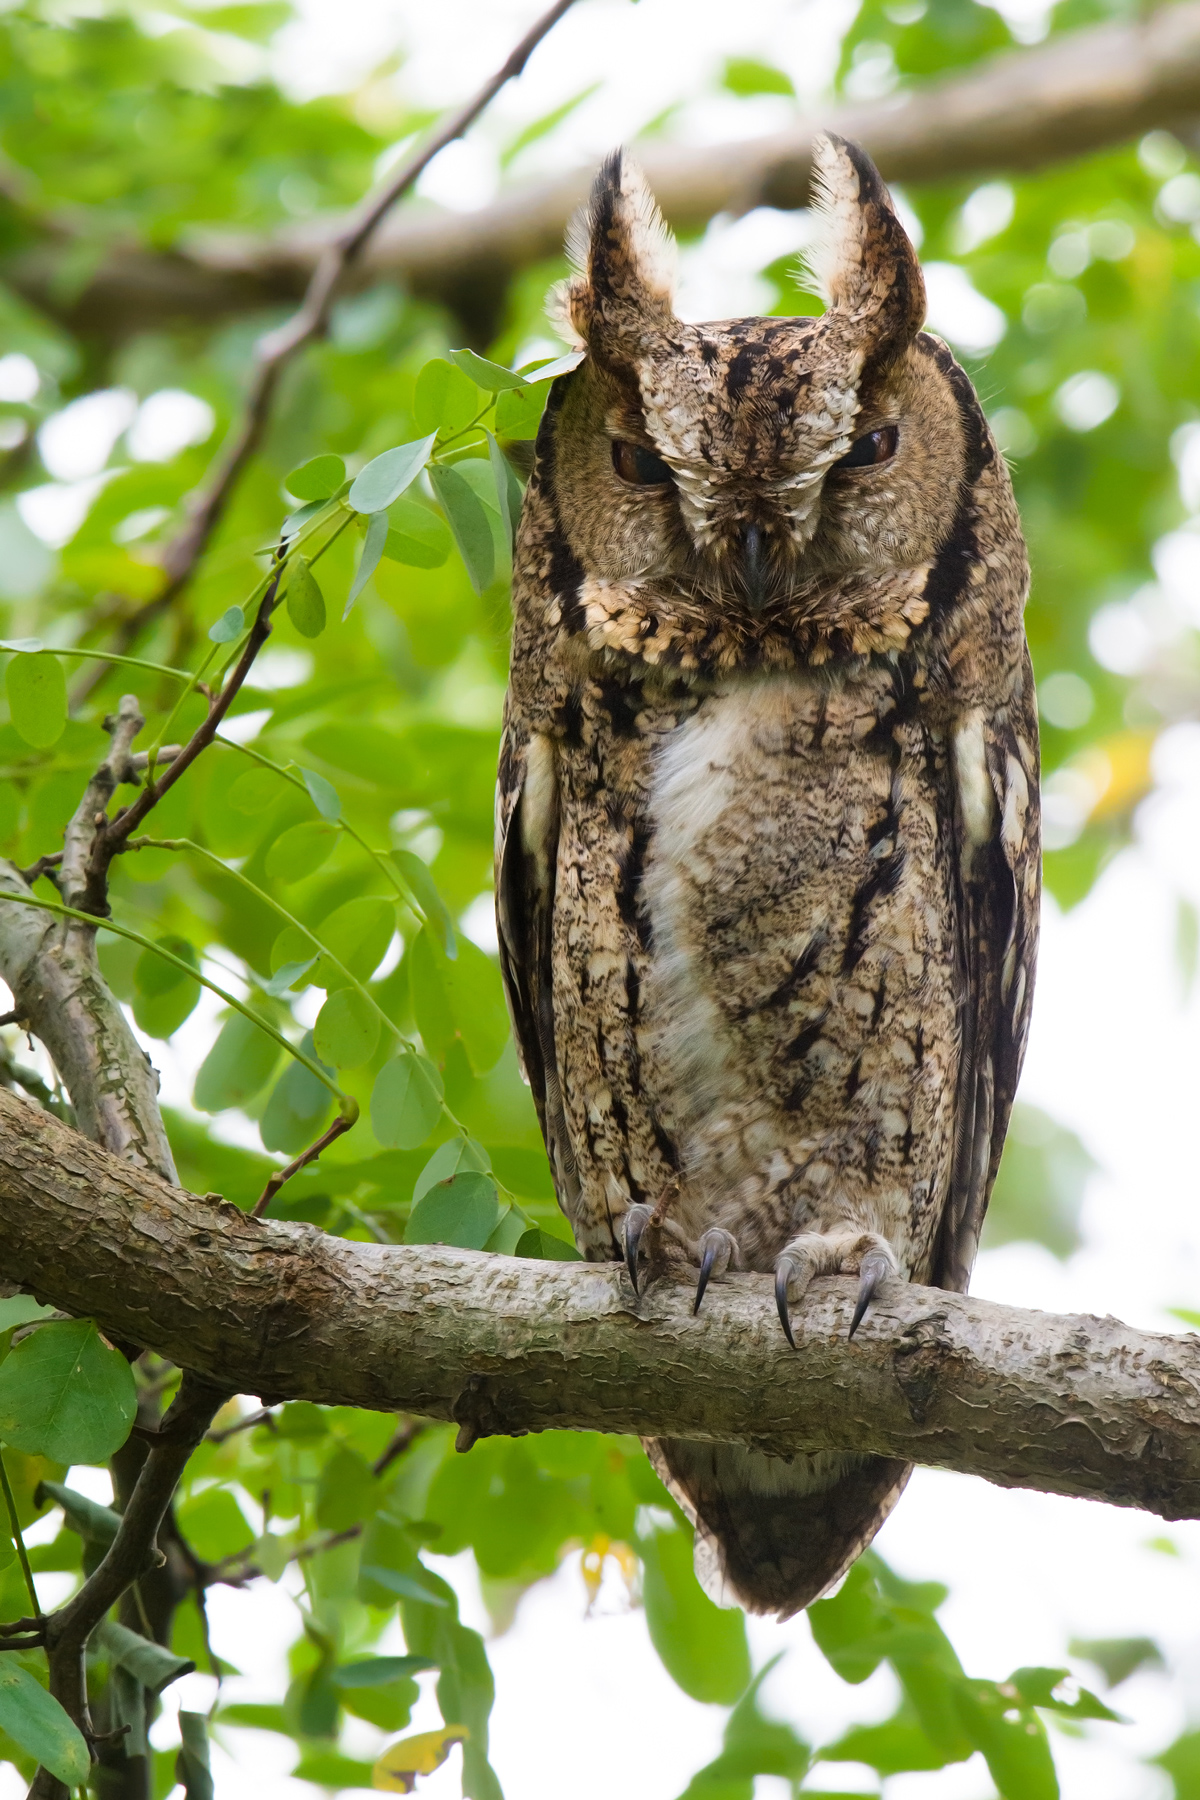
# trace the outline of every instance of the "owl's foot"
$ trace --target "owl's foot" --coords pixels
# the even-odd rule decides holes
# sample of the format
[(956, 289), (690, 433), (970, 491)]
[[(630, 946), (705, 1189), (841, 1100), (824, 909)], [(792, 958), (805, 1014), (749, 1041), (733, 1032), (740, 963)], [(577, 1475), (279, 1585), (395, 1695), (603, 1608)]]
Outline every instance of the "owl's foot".
[(888, 1241), (877, 1234), (846, 1230), (827, 1234), (804, 1232), (787, 1244), (775, 1262), (775, 1295), (780, 1321), (790, 1346), (796, 1348), (790, 1317), (790, 1302), (801, 1300), (814, 1277), (825, 1274), (858, 1273), (860, 1278), (856, 1304), (848, 1336), (853, 1336), (881, 1282), (888, 1276), (899, 1272), (895, 1253)]
[(696, 1247), (700, 1263), (693, 1310), (694, 1315), (698, 1313), (710, 1278), (714, 1275), (723, 1276), (731, 1266), (740, 1268), (742, 1261), (737, 1241), (730, 1232), (720, 1227), (712, 1227), (702, 1235)]

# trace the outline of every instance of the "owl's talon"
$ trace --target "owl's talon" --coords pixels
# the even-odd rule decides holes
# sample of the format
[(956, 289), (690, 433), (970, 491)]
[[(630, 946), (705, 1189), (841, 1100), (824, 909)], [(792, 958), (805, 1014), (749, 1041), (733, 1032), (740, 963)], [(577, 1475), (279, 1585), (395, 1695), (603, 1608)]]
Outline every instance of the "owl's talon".
[(775, 1295), (778, 1314), (786, 1338), (793, 1351), (797, 1348), (791, 1325), (789, 1307), (789, 1284), (791, 1276), (795, 1269), (795, 1264), (789, 1258), (782, 1258), (776, 1263), (775, 1276)]
[(639, 1293), (637, 1268), (640, 1243), (645, 1231), (652, 1218), (652, 1209), (645, 1204), (639, 1203), (629, 1207), (624, 1216), (623, 1240), (626, 1266), (635, 1295)]
[(894, 1261), (880, 1251), (871, 1251), (863, 1257), (860, 1268), (860, 1278), (855, 1308), (848, 1334), (848, 1338), (853, 1338), (870, 1304), (883, 1280), (896, 1271)]
[(736, 1239), (727, 1231), (719, 1227), (713, 1227), (704, 1233), (697, 1247), (700, 1253), (700, 1267), (693, 1309), (693, 1315), (698, 1313), (710, 1278), (714, 1272), (721, 1277), (731, 1265), (740, 1266), (740, 1257)]

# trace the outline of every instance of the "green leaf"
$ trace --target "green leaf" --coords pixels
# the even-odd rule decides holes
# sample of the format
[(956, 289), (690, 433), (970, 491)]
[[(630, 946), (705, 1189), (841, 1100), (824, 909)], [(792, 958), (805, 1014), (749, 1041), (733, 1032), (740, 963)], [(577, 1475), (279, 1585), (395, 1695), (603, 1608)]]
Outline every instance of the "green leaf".
[(507, 169), (523, 149), (545, 137), (577, 109), (583, 103), (599, 90), (601, 83), (595, 82), (521, 129), (514, 138), (502, 152), (499, 160), (501, 169)]
[(792, 81), (783, 71), (771, 65), (749, 58), (732, 57), (726, 60), (721, 84), (729, 91), (742, 97), (764, 94), (778, 94), (794, 98), (796, 90)]
[(299, 770), (311, 799), (324, 820), (333, 823), (337, 822), (341, 815), (341, 802), (336, 790), (326, 778), (315, 772), (301, 766)]
[[(365, 981), (373, 974), (385, 957), (396, 931), (396, 909), (393, 901), (379, 896), (364, 896), (347, 901), (328, 915), (316, 930), (322, 944), (356, 979)], [(328, 957), (321, 957), (312, 978), (313, 984), (333, 989), (346, 985), (346, 977), (332, 967)]]
[(482, 593), (491, 583), (494, 573), (494, 549), (491, 529), (484, 507), (469, 484), (456, 469), (443, 465), (433, 465), (430, 470), (430, 480), (445, 515), (475, 592)]
[(365, 1459), (347, 1445), (338, 1446), (324, 1464), (317, 1484), (316, 1515), (318, 1525), (323, 1529), (336, 1532), (345, 1530), (357, 1524), (374, 1512), (381, 1496), (381, 1489)]
[(473, 1139), (457, 1136), (437, 1148), (417, 1177), (412, 1197), (415, 1204), (438, 1183), (448, 1181), (458, 1173), (467, 1171), (490, 1172), (491, 1165), (486, 1150)]
[(6, 677), (6, 689), (12, 723), (19, 736), (33, 748), (46, 749), (57, 743), (66, 726), (68, 706), (65, 678), (59, 659), (48, 654), (14, 655), (9, 662)]
[(48, 1323), (17, 1344), (0, 1367), (0, 1438), (26, 1454), (41, 1455), (63, 1464), (103, 1462), (124, 1443), (136, 1415), (136, 1388), (127, 1359), (102, 1339), (93, 1321), (82, 1319)]
[(184, 1539), (203, 1560), (216, 1563), (224, 1557), (248, 1549), (254, 1542), (254, 1535), (233, 1493), (228, 1487), (210, 1486), (184, 1500), (178, 1507), (178, 1521)]
[(1103, 1719), (1112, 1722), (1125, 1722), (1120, 1715), (1109, 1708), (1087, 1689), (1080, 1688), (1074, 1700), (1056, 1697), (1055, 1690), (1070, 1679), (1070, 1671), (1062, 1668), (1024, 1667), (1014, 1672), (1000, 1689), (1002, 1693), (1009, 1688), (1014, 1689), (1024, 1703), (1070, 1717)]
[(382, 556), (388, 533), (388, 518), (385, 511), (377, 511), (369, 516), (360, 559), (343, 612), (343, 621), (347, 618), (361, 592), (377, 568)]
[[(133, 1004), (134, 1017), (139, 1026), (151, 1036), (166, 1039), (189, 1017), (199, 1000), (201, 990), (199, 981), (191, 980), (175, 966), (151, 951), (143, 950), (135, 965), (134, 980), (137, 991)], [(156, 940), (165, 950), (198, 968), (197, 953), (191, 941), (175, 935), (169, 935)]]
[(338, 833), (332, 824), (306, 821), (286, 829), (272, 844), (265, 857), (265, 869), (268, 876), (287, 884), (303, 879), (321, 867), (336, 846)]
[(474, 1171), (466, 1171), (432, 1187), (414, 1206), (405, 1229), (405, 1243), (443, 1244), (472, 1249), (482, 1249), (498, 1223), (500, 1207), (494, 1180), (490, 1175)]
[(327, 499), (341, 487), (345, 479), (345, 465), (341, 458), (332, 454), (321, 454), (294, 469), (285, 478), (284, 487), (298, 501), (309, 502)]
[(259, 1093), (274, 1072), (280, 1053), (277, 1043), (243, 1014), (237, 1013), (228, 1017), (197, 1073), (193, 1094), (194, 1103), (200, 1111), (215, 1113), (242, 1105)]
[(357, 1068), (371, 1058), (378, 1042), (380, 1030), (380, 1016), (363, 995), (353, 988), (343, 988), (330, 994), (318, 1015), (313, 1033), (314, 1044), (319, 1057), (338, 1068)]
[[(290, 1059), (270, 1095), (259, 1126), (261, 1140), (266, 1149), (294, 1156), (320, 1135), (333, 1102), (329, 1089), (302, 1063)], [(315, 1055), (312, 1032), (307, 1032), (301, 1042), (301, 1049), (310, 1055)]]
[(241, 636), (245, 627), (244, 611), (240, 605), (233, 605), (222, 616), (209, 630), (208, 637), (215, 644), (231, 643)]
[(83, 1736), (62, 1707), (13, 1656), (0, 1656), (0, 1727), (23, 1750), (58, 1780), (69, 1786), (81, 1785), (88, 1780), (91, 1766), (89, 1752)]
[(991, 1682), (963, 1679), (958, 1684), (957, 1700), (960, 1716), (973, 1746), (981, 1751), (1003, 1800), (1059, 1800), (1059, 1786), (1044, 1726), (1032, 1708), (1014, 1708), (1015, 1695)]
[(115, 1536), (120, 1524), (120, 1515), (112, 1508), (93, 1501), (65, 1484), (47, 1480), (39, 1483), (34, 1494), (35, 1504), (40, 1507), (52, 1501), (62, 1508), (67, 1525), (87, 1543), (106, 1549)]
[(443, 358), (435, 358), (425, 364), (418, 375), (414, 395), (413, 414), (418, 428), (436, 435), (438, 432), (455, 433), (469, 426), (479, 411), (480, 394), (474, 383), (455, 365)]
[(363, 1575), (395, 1595), (414, 1600), (436, 1607), (445, 1607), (448, 1603), (429, 1585), (409, 1575), (377, 1565), (369, 1564), (363, 1566)]
[(495, 1066), (509, 1037), (509, 1024), (498, 969), (482, 950), (466, 937), (459, 939), (457, 960), (448, 961), (426, 928), (418, 935), (409, 954), (412, 1000), (417, 1023), (427, 1049), (438, 1059), (444, 1058), (456, 1036), (461, 1039), (474, 1072), (481, 1075)]
[(400, 849), (392, 852), (392, 859), (412, 894), (426, 922), (447, 958), (453, 961), (457, 955), (457, 942), (453, 922), (427, 865), (415, 852)]
[[(279, 998), (298, 985), (301, 977), (314, 968), (319, 959), (316, 954), (306, 958), (284, 963), (275, 972), (270, 979), (262, 983), (263, 992), (274, 998)], [(294, 930), (288, 926), (287, 931)]]
[(1076, 1134), (1027, 1101), (1015, 1105), (984, 1229), (984, 1247), (995, 1247), (1015, 1241), (1036, 1241), (1064, 1260), (1081, 1245), (1080, 1217), (1085, 1190), (1098, 1165)]
[(306, 504), (286, 517), (280, 529), (280, 537), (286, 542), (298, 535), (302, 528), (320, 513), (326, 504), (323, 499)]
[(688, 1695), (703, 1702), (731, 1705), (749, 1684), (751, 1670), (742, 1613), (717, 1607), (703, 1592), (694, 1574), (692, 1533), (681, 1528), (653, 1530), (637, 1542), (643, 1565), (643, 1594), (649, 1635), (668, 1673)]
[(562, 1239), (538, 1227), (531, 1227), (523, 1233), (517, 1242), (514, 1254), (518, 1257), (560, 1261), (583, 1260), (578, 1251)]
[(379, 1143), (390, 1148), (413, 1149), (423, 1143), (440, 1118), (444, 1091), (440, 1073), (428, 1059), (406, 1050), (383, 1066), (375, 1081), (370, 1104), (371, 1128)]
[(170, 1684), (184, 1675), (195, 1671), (196, 1663), (190, 1659), (177, 1656), (158, 1643), (110, 1619), (105, 1619), (93, 1634), (92, 1644), (102, 1650), (111, 1667), (121, 1667), (133, 1675), (141, 1686), (153, 1694), (159, 1694)]
[(1165, 1664), (1159, 1645), (1152, 1638), (1135, 1636), (1126, 1638), (1085, 1640), (1073, 1639), (1067, 1644), (1070, 1655), (1090, 1662), (1100, 1669), (1109, 1688), (1116, 1688), (1141, 1668), (1161, 1668)]
[(228, 789), (227, 800), (230, 807), (247, 814), (258, 814), (276, 802), (282, 791), (280, 777), (274, 770), (261, 767), (252, 767), (236, 778)]
[(307, 559), (299, 555), (289, 560), (284, 595), (286, 610), (295, 629), (306, 639), (315, 639), (324, 631), (327, 621), (324, 597)]
[(766, 1717), (758, 1706), (758, 1694), (764, 1681), (781, 1659), (781, 1652), (762, 1668), (734, 1708), (726, 1725), (721, 1755), (697, 1773), (679, 1800), (753, 1800), (754, 1777), (761, 1774), (777, 1776), (794, 1783), (802, 1779), (810, 1765), (811, 1751), (790, 1726)]
[(496, 403), (493, 426), (495, 434), (500, 440), (530, 443), (536, 439), (540, 422), (550, 390), (550, 383), (541, 381), (540, 373), (527, 376), (532, 385), (522, 390), (514, 390), (500, 394)]
[(490, 464), (496, 488), (501, 520), (511, 548), (513, 542), (523, 502), (523, 492), (509, 463), (492, 432), (487, 432)]
[(525, 377), (480, 356), (470, 349), (451, 349), (449, 354), (452, 362), (479, 388), (492, 393), (527, 386)]
[(207, 1716), (181, 1710), (178, 1715), (181, 1743), (176, 1759), (175, 1768), (176, 1781), (183, 1785), (185, 1800), (214, 1800), (214, 1786), (210, 1770)]
[(344, 1665), (331, 1671), (330, 1679), (337, 1688), (350, 1690), (371, 1688), (385, 1685), (437, 1666), (433, 1660), (425, 1656), (406, 1655), (402, 1656), (377, 1656)]
[(425, 466), (432, 451), (436, 437), (436, 428), (426, 437), (398, 446), (379, 455), (366, 465), (351, 485), (348, 496), (349, 505), (360, 514), (374, 516), (386, 511), (413, 482)]
[(389, 509), (389, 528), (384, 555), (394, 561), (411, 566), (433, 568), (442, 566), (450, 554), (452, 540), (444, 519), (429, 506), (404, 496)]

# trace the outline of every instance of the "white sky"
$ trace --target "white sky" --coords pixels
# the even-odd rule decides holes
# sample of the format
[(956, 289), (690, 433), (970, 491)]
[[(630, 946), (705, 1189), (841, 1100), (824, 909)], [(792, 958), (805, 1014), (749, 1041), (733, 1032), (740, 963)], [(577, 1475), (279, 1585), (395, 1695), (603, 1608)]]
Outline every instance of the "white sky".
[[(1194, 1127), (1200, 1052), (1200, 997), (1185, 998), (1172, 953), (1179, 894), (1200, 905), (1200, 727), (1175, 729), (1158, 751), (1159, 791), (1140, 811), (1137, 844), (1110, 867), (1086, 902), (1065, 918), (1049, 905), (1024, 1095), (1077, 1129), (1101, 1166), (1084, 1204), (1085, 1246), (1064, 1266), (1036, 1247), (1017, 1245), (980, 1257), (973, 1292), (1016, 1304), (1117, 1315), (1140, 1325), (1170, 1329), (1169, 1306), (1200, 1306), (1200, 1221)], [(1163, 1747), (1200, 1709), (1200, 1523), (1180, 1525), (1089, 1503), (1000, 1490), (971, 1478), (919, 1470), (877, 1544), (903, 1575), (945, 1580), (953, 1594), (941, 1616), (970, 1673), (1002, 1677), (1020, 1663), (1059, 1663), (1069, 1637), (1157, 1636), (1172, 1662), (1171, 1675), (1137, 1675), (1115, 1701), (1133, 1722), (1054, 1739), (1066, 1800), (1165, 1800), (1171, 1783), (1134, 1759)], [(694, 140), (777, 127), (788, 103), (771, 98), (747, 107), (704, 93), (727, 55), (758, 56), (786, 68), (802, 94), (819, 95), (852, 7), (839, 0), (582, 0), (468, 144), (445, 153), (424, 182), (428, 198), (463, 207), (485, 202), (497, 180), (497, 151), (520, 127), (595, 80), (603, 86), (554, 137), (530, 150), (519, 166), (524, 174), (596, 157), (675, 101), (686, 102), (671, 129)], [(723, 1713), (688, 1701), (667, 1677), (617, 1583), (607, 1583), (597, 1615), (585, 1620), (584, 1590), (573, 1559), (524, 1599), (513, 1628), (489, 1648), (498, 1683), (492, 1756), (509, 1800), (671, 1799), (718, 1745)], [(541, 8), (514, 0), (301, 0), (300, 19), (280, 36), (275, 59), (290, 88), (303, 95), (353, 85), (398, 47), (409, 52), (398, 83), (415, 104), (444, 105), (472, 90)], [(826, 1742), (851, 1720), (885, 1716), (895, 1697), (886, 1671), (854, 1690), (831, 1675), (801, 1619), (784, 1626), (751, 1621), (755, 1663), (788, 1649), (765, 1692), (766, 1706)], [(287, 1593), (261, 1585), (248, 1595), (217, 1588), (210, 1600), (215, 1647), (248, 1671), (236, 1697), (277, 1699), (286, 1680), (281, 1656), (297, 1625)], [(754, 272), (797, 223), (761, 213), (739, 228), (718, 225), (688, 261), (698, 309), (713, 315), (754, 307)], [(300, 1799), (314, 1790), (286, 1778), (294, 1754), (285, 1740), (246, 1731), (236, 1735), (237, 1764), (217, 1753), (218, 1800)], [(883, 1786), (887, 1800), (983, 1800), (993, 1789), (978, 1758), (940, 1773), (896, 1777)], [(877, 1791), (869, 1771), (825, 1764), (807, 1784), (827, 1790)], [(469, 1556), (451, 1565), (469, 1623), (485, 1624)], [(458, 1794), (458, 1754), (418, 1790), (430, 1800)], [(207, 1706), (212, 1685), (195, 1676), (167, 1692), (168, 1705)], [(167, 1069), (167, 1097), (181, 1099), (189, 1070)], [(784, 1783), (761, 1777), (757, 1800), (783, 1800)], [(195, 1067), (210, 1025), (188, 1040), (184, 1061)], [(432, 1698), (423, 1698), (414, 1729), (439, 1723)], [(1180, 1549), (1174, 1559), (1146, 1545), (1166, 1536)], [(363, 1726), (360, 1752), (373, 1753), (378, 1736)], [(1026, 6), (1022, 18), (1033, 36), (1041, 8)], [(0, 1800), (20, 1791), (0, 1770)], [(171, 1742), (168, 1719), (154, 1735)]]

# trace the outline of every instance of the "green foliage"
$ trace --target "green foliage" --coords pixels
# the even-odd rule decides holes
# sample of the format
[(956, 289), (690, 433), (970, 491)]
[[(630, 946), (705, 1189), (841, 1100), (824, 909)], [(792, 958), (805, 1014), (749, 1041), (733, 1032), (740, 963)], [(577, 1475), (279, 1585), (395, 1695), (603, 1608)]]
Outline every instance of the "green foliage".
[(1031, 1104), (1022, 1102), (1015, 1106), (984, 1229), (984, 1249), (1023, 1239), (1040, 1243), (1061, 1259), (1071, 1255), (1080, 1245), (1079, 1217), (1086, 1184), (1097, 1165), (1077, 1136)]
[(739, 1610), (719, 1608), (701, 1591), (693, 1573), (691, 1534), (674, 1526), (652, 1530), (638, 1541), (643, 1569), (643, 1596), (651, 1641), (676, 1682), (695, 1699), (731, 1705), (746, 1688), (751, 1674), (744, 1619)]
[(32, 1758), (65, 1783), (74, 1785), (87, 1780), (91, 1757), (84, 1738), (62, 1707), (13, 1654), (0, 1657), (0, 1728)]
[(42, 1324), (13, 1348), (0, 1366), (0, 1439), (29, 1455), (44, 1456), (67, 1464), (104, 1462), (125, 1441), (137, 1410), (133, 1377), (126, 1359), (102, 1338), (91, 1320), (71, 1320)]

